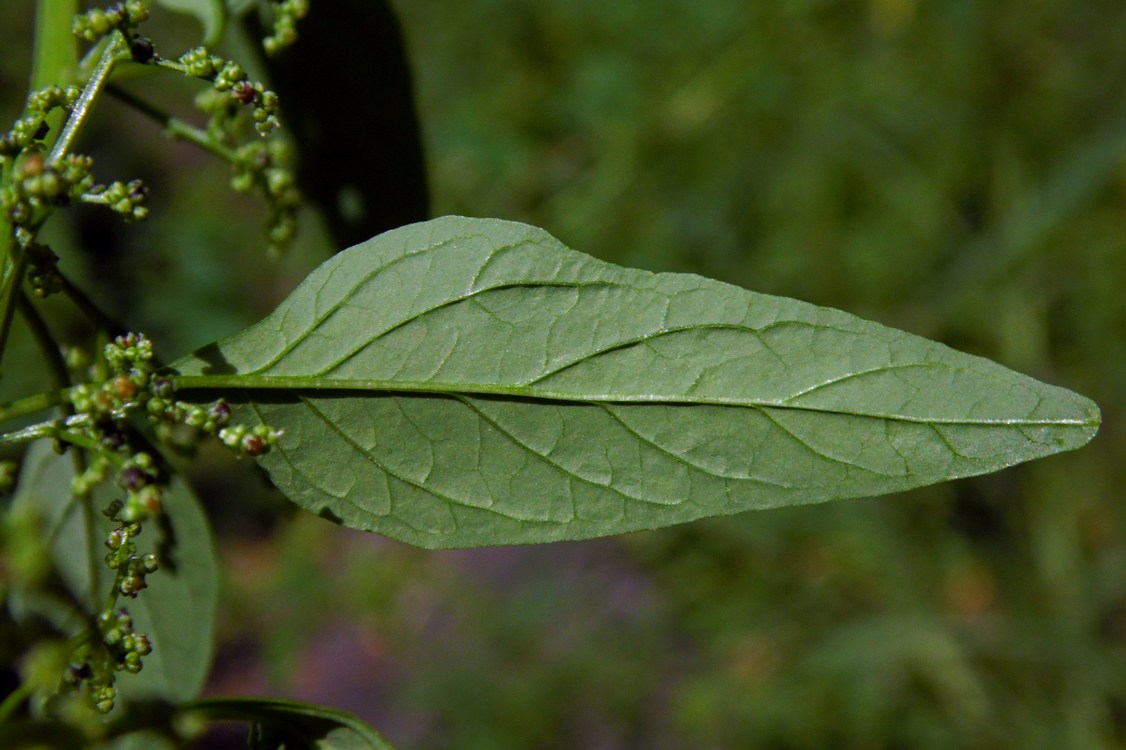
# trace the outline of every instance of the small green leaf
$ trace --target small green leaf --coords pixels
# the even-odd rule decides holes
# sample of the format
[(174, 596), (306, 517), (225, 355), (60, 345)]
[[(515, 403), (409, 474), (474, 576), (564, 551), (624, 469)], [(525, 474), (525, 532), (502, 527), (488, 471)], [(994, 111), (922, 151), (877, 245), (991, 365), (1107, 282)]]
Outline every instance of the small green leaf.
[(881, 494), (990, 471), (1080, 446), (1094, 437), (1100, 418), (1096, 404), (1074, 393), (1033, 380), (994, 363), (839, 311), (755, 293), (689, 274), (655, 274), (613, 266), (568, 249), (541, 230), (510, 222), (447, 217), (386, 233), (327, 260), (265, 321), (175, 363), (183, 388), (217, 389), (237, 404), (237, 418), (286, 430), (276, 450), (260, 459), (275, 483), (296, 503), (340, 523), (428, 547), (456, 547), (590, 538), (748, 510)]
[(354, 716), (345, 712), (313, 705), (278, 700), (258, 699), (209, 699), (190, 704), (184, 710), (197, 711), (210, 720), (232, 720), (250, 722), (255, 726), (250, 746), (256, 750), (273, 750), (281, 748), (300, 747), (316, 750), (395, 750), (378, 733)]
[[(127, 699), (162, 698), (172, 701), (189, 700), (199, 693), (209, 670), (218, 597), (217, 562), (210, 528), (196, 498), (182, 481), (175, 477), (163, 495), (164, 514), (148, 522), (137, 542), (141, 549), (156, 548), (161, 568), (147, 578), (148, 586), (135, 599), (118, 602), (131, 612), (137, 631), (149, 635), (154, 651), (145, 658), (143, 670), (135, 675), (123, 674), (118, 683), (119, 692)], [(74, 470), (71, 456), (55, 454), (48, 443), (40, 440), (27, 451), (12, 510), (36, 512), (50, 541), (51, 558), (64, 582), (89, 613), (98, 612), (110, 591), (113, 573), (102, 562), (106, 552), (103, 542), (115, 525), (100, 512), (118, 494), (110, 483), (96, 489), (92, 511), (88, 513), (69, 492)], [(91, 586), (91, 574), (97, 577), (96, 585)]]
[(219, 43), (222, 37), (227, 18), (227, 8), (224, 0), (157, 0), (158, 4), (172, 11), (195, 16), (199, 21), (203, 28), (204, 37), (202, 43), (206, 46), (213, 46)]

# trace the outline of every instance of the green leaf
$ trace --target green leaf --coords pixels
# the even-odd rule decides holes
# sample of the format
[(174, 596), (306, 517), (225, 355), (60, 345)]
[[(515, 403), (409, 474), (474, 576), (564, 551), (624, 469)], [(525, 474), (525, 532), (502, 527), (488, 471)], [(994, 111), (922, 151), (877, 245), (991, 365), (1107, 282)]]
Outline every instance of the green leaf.
[[(159, 698), (178, 702), (196, 697), (209, 671), (218, 596), (217, 562), (210, 528), (197, 500), (181, 479), (175, 477), (163, 495), (164, 515), (147, 523), (137, 543), (142, 550), (150, 547), (157, 552), (161, 568), (147, 578), (148, 586), (136, 599), (118, 601), (132, 614), (136, 630), (150, 636), (154, 651), (144, 659), (144, 669), (136, 675), (122, 674), (117, 687), (125, 699)], [(71, 455), (56, 455), (45, 440), (27, 450), (12, 510), (36, 512), (50, 541), (51, 559), (69, 589), (90, 613), (99, 611), (112, 586), (112, 572), (102, 563), (107, 549), (102, 544), (115, 525), (100, 512), (119, 494), (109, 483), (97, 488), (91, 513), (69, 493), (74, 471)]]
[(250, 722), (255, 725), (251, 746), (257, 750), (272, 750), (285, 747), (307, 747), (311, 750), (394, 750), (391, 746), (374, 730), (354, 716), (342, 711), (312, 705), (279, 700), (257, 699), (209, 699), (192, 703), (186, 710), (197, 712), (212, 720), (233, 720)]
[(214, 46), (221, 40), (227, 17), (227, 7), (223, 0), (157, 0), (158, 4), (172, 11), (195, 16), (199, 21), (203, 28), (204, 37), (202, 43), (207, 46)]
[(237, 404), (237, 418), (286, 430), (276, 449), (260, 460), (274, 481), (295, 503), (340, 523), (428, 547), (456, 547), (590, 538), (756, 509), (887, 493), (984, 472), (1081, 446), (1096, 433), (1100, 414), (1092, 401), (974, 356), (834, 310), (760, 294), (692, 275), (651, 273), (613, 266), (568, 249), (541, 230), (511, 222), (448, 217), (386, 233), (340, 254), (317, 269), (277, 310), (257, 325), (174, 363), (183, 388), (217, 389)]

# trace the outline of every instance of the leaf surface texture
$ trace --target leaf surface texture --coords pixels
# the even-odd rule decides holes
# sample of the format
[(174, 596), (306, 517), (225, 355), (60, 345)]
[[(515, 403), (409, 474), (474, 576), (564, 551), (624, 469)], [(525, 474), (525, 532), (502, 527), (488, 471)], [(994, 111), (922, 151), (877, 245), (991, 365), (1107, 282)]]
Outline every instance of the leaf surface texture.
[(274, 481), (294, 502), (338, 522), (428, 547), (456, 547), (590, 538), (748, 510), (880, 494), (989, 471), (1083, 445), (1097, 432), (1099, 410), (1089, 399), (933, 342), (837, 311), (685, 274), (657, 274), (615, 266), (570, 250), (542, 230), (513, 222), (447, 217), (388, 232), (337, 255), (315, 271), (266, 320), (175, 363), (183, 389), (219, 390), (236, 404), (237, 417), (286, 430), (278, 448), (260, 460)]

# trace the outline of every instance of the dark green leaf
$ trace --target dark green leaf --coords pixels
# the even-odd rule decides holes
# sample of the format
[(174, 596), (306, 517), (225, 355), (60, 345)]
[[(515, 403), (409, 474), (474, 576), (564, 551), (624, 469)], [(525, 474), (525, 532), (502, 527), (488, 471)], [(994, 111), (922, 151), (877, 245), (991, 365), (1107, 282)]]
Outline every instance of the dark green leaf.
[(929, 341), (836, 311), (789, 299), (770, 297), (692, 275), (660, 274), (621, 268), (569, 250), (541, 230), (510, 222), (449, 217), (393, 231), (348, 250), (319, 267), (269, 318), (174, 364), (185, 388), (219, 389), (238, 404), (238, 418), (285, 429), (279, 447), (261, 460), (276, 484), (296, 503), (340, 523), (429, 547), (453, 547), (590, 538), (748, 510), (880, 494), (984, 472), (1081, 446), (1096, 433), (1100, 412), (1089, 399)]
[[(117, 687), (125, 698), (163, 698), (172, 701), (189, 700), (200, 691), (209, 669), (218, 594), (217, 563), (209, 527), (198, 502), (186, 485), (176, 478), (163, 494), (164, 515), (148, 522), (138, 541), (139, 548), (156, 550), (162, 567), (147, 578), (148, 586), (136, 599), (119, 601), (131, 612), (137, 631), (149, 634), (154, 650), (145, 660), (141, 673), (122, 676)], [(37, 513), (50, 540), (52, 560), (64, 581), (88, 612), (98, 612), (110, 591), (112, 572), (102, 563), (107, 549), (102, 544), (114, 525), (101, 512), (116, 495), (112, 486), (103, 484), (96, 492), (92, 512), (87, 513), (69, 491), (74, 472), (71, 455), (56, 455), (43, 440), (28, 449), (12, 508)], [(91, 586), (92, 574), (97, 576), (97, 585)]]
[(232, 720), (249, 722), (256, 726), (251, 746), (257, 750), (273, 750), (277, 748), (306, 747), (312, 750), (394, 750), (378, 733), (354, 716), (342, 711), (311, 705), (279, 700), (255, 699), (210, 699), (191, 704), (187, 709), (197, 711), (212, 720)]
[[(395, 14), (386, 0), (339, 0), (329, 3), (315, 1), (297, 27), (298, 41), (275, 56), (262, 56), (273, 88), (279, 93), (284, 120), (297, 145), (298, 159), (297, 177), (303, 191), (316, 204), (337, 247), (347, 247), (381, 232), (428, 218), (429, 199), (419, 126), (415, 109), (410, 69)], [(259, 22), (257, 14), (246, 17), (251, 26)], [(363, 136), (347, 138), (346, 148), (341, 141), (349, 133)]]

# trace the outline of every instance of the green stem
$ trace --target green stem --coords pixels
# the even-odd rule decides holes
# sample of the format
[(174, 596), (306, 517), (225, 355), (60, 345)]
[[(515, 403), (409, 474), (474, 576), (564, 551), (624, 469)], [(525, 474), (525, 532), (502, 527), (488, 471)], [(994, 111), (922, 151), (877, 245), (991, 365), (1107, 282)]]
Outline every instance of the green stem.
[(79, 309), (88, 320), (94, 323), (95, 327), (110, 336), (115, 336), (125, 331), (124, 327), (107, 314), (80, 288), (72, 282), (64, 274), (59, 274), (62, 284), (62, 291)]
[(57, 439), (80, 448), (92, 451), (107, 458), (118, 469), (124, 468), (126, 460), (124, 455), (107, 449), (96, 439), (86, 434), (69, 429), (88, 427), (93, 421), (89, 415), (81, 414), (62, 420), (51, 420), (26, 427), (17, 431), (0, 435), (0, 447), (30, 442), (43, 439)]
[[(79, 11), (78, 0), (38, 0), (36, 11), (33, 62), (30, 84), (33, 91), (52, 85), (64, 86), (74, 81), (77, 67), (78, 43), (71, 30), (72, 21)], [(49, 113), (45, 121), (51, 134), (58, 134), (66, 113), (59, 109)]]
[(54, 420), (26, 427), (16, 431), (0, 435), (0, 447), (18, 445), (42, 439), (53, 439), (59, 431), (59, 424), (58, 420)]
[(0, 280), (0, 362), (2, 362), (6, 349), (18, 291), (22, 284), (26, 267), (26, 254), (15, 240), (13, 232), (8, 231), (0, 242), (4, 242), (3, 267), (3, 274)]
[(69, 369), (61, 353), (57, 342), (41, 316), (24, 293), (21, 292), (17, 301), (18, 309), (39, 346), (47, 363), (52, 386), (59, 392), (71, 386)]
[(26, 397), (4, 404), (0, 404), (0, 422), (5, 422), (40, 412), (69, 403), (71, 388), (45, 392)]
[(0, 725), (7, 721), (19, 706), (31, 697), (35, 691), (35, 687), (29, 682), (23, 682), (0, 703)]
[(51, 85), (64, 85), (72, 78), (77, 60), (77, 41), (71, 31), (71, 25), (79, 10), (77, 0), (41, 0), (37, 3), (33, 67), (31, 79), (31, 89), (38, 89)]
[(94, 101), (106, 85), (115, 66), (123, 60), (131, 59), (125, 38), (120, 32), (115, 32), (110, 41), (102, 52), (97, 65), (86, 83), (78, 100), (70, 113), (63, 131), (49, 154), (48, 161), (53, 164), (58, 163), (69, 150), (89, 115)]
[[(25, 294), (21, 293), (19, 301), (20, 312), (40, 346), (48, 363), (51, 379), (57, 393), (68, 393), (71, 385), (70, 373), (57, 342), (44, 321)], [(97, 540), (94, 534), (94, 513), (91, 498), (86, 495), (75, 499), (81, 503), (85, 530), (89, 581), (97, 582), (96, 558)], [(76, 477), (81, 476), (86, 470), (88, 463), (82, 450), (70, 451)], [(68, 401), (64, 401), (61, 405), (65, 416), (73, 417), (74, 408)], [(92, 591), (92, 597), (96, 597), (96, 592)]]
[[(58, 163), (68, 152), (90, 112), (94, 100), (107, 83), (115, 65), (120, 61), (129, 58), (125, 37), (118, 32), (113, 37), (102, 53), (98, 63), (70, 114), (63, 130), (53, 147), (48, 158), (49, 163)], [(0, 362), (6, 350), (18, 290), (22, 284), (26, 263), (26, 254), (23, 247), (33, 241), (34, 235), (43, 217), (16, 243), (14, 234), (6, 222), (0, 225), (0, 230), (4, 230), (0, 240), (3, 244), (3, 271), (0, 277)], [(46, 18), (48, 5), (40, 5), (41, 18)], [(51, 15), (51, 23), (58, 23), (58, 19)], [(48, 21), (42, 21), (45, 29)], [(69, 18), (66, 23), (69, 30)]]
[(75, 446), (99, 453), (108, 457), (121, 469), (124, 465), (124, 458), (115, 453), (107, 451), (97, 440), (85, 434), (63, 429), (57, 429), (53, 437)]
[(195, 127), (116, 86), (108, 86), (106, 92), (163, 126), (171, 137), (189, 142), (230, 163), (237, 163), (238, 153), (219, 142), (205, 130)]

